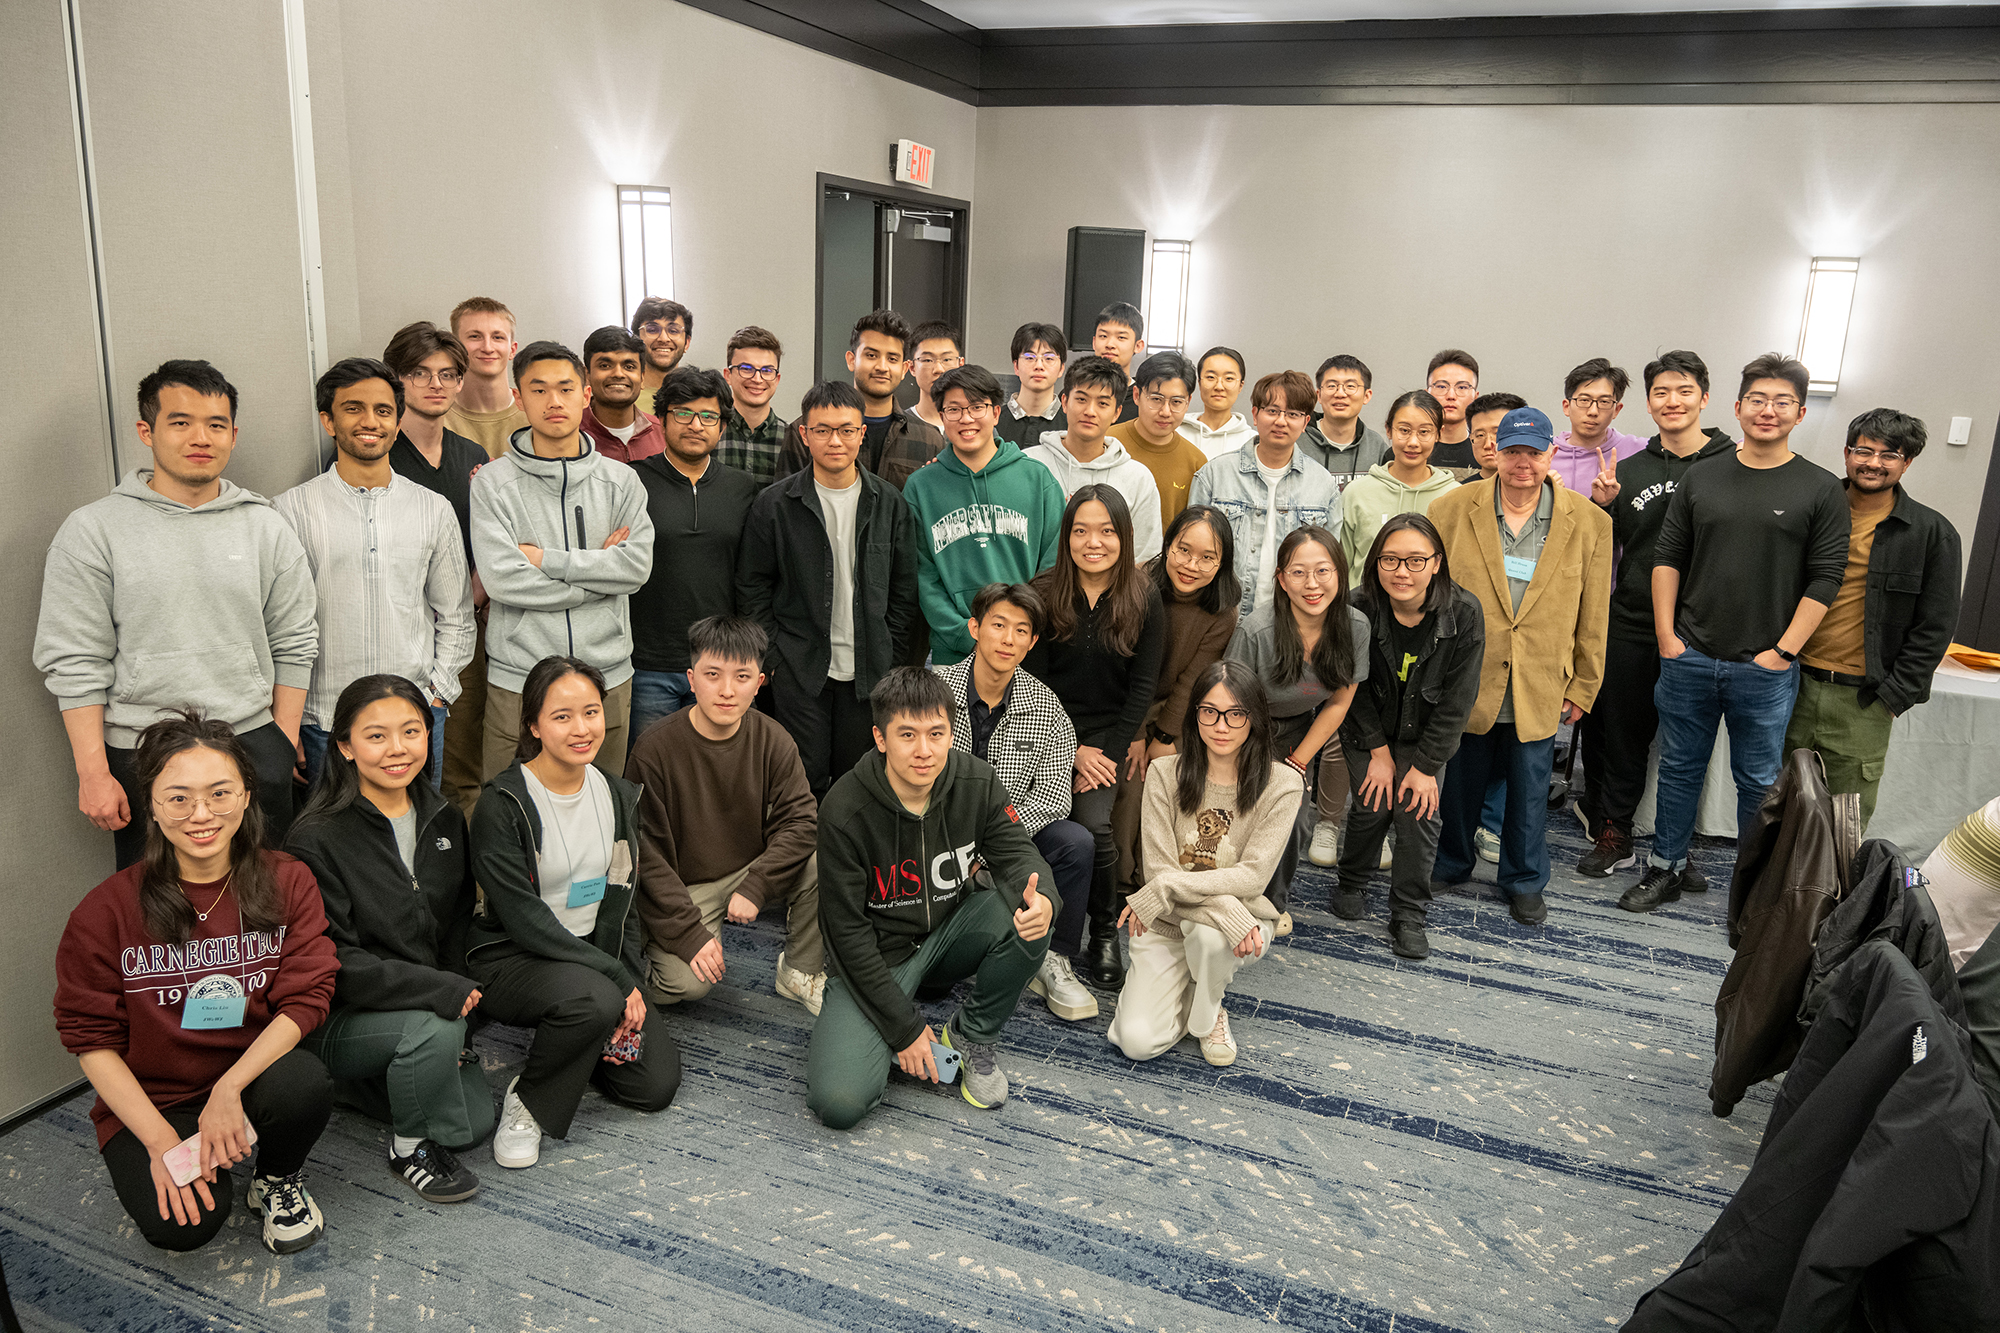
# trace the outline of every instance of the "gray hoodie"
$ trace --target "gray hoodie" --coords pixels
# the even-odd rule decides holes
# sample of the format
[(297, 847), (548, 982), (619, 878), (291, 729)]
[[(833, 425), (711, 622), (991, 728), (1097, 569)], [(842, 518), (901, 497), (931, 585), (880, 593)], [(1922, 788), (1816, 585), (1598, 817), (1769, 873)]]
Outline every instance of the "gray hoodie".
[[(630, 466), (595, 453), (589, 435), (580, 433), (581, 456), (563, 459), (540, 458), (533, 454), (529, 430), (515, 431), (507, 453), (478, 470), (471, 487), (471, 535), (476, 567), (491, 601), (487, 634), (488, 682), (499, 688), (519, 694), (533, 665), (551, 655), (575, 656), (603, 671), (608, 687), (623, 684), (633, 673), (628, 597), (644, 584), (651, 571), (654, 530), (647, 511), (645, 488)], [(533, 566), (518, 547), (525, 544), (542, 548), (542, 566)], [(604, 549), (605, 538), (620, 527), (630, 528), (627, 539)]]
[(1359, 429), (1354, 443), (1344, 447), (1335, 445), (1323, 435), (1324, 421), (1313, 422), (1300, 438), (1299, 447), (1334, 476), (1337, 492), (1342, 492), (1356, 480), (1367, 475), (1371, 468), (1388, 460), (1390, 451), (1386, 438), (1364, 422), (1357, 422)]
[(107, 745), (133, 749), (141, 731), (168, 709), (191, 705), (242, 732), (269, 724), (274, 686), (308, 687), (317, 652), (316, 593), (305, 553), (293, 531), (263, 497), (223, 479), (218, 497), (194, 509), (150, 489), (151, 469), (134, 469), (107, 496), (69, 514), (48, 549), (33, 659), (62, 710), (105, 705)]

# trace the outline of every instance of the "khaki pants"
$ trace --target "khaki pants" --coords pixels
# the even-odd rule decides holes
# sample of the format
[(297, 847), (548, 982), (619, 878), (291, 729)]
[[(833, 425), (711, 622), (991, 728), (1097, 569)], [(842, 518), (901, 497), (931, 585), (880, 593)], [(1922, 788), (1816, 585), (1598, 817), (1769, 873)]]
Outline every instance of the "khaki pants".
[[(784, 895), (787, 919), (785, 965), (811, 976), (823, 971), (826, 966), (818, 916), (817, 854), (812, 856)], [(643, 979), (650, 998), (657, 1004), (667, 1005), (704, 998), (713, 986), (696, 975), (689, 963), (649, 940), (645, 947), (647, 974)], [(722, 879), (686, 886), (709, 934), (720, 941), (728, 903), (747, 875), (748, 866)]]
[(469, 821), (483, 784), (485, 710), (487, 691), (484, 618), (478, 619), (475, 653), (460, 675), (461, 694), (449, 707), (444, 733), (443, 794), (457, 806)]
[[(521, 695), (487, 684), (484, 710), (483, 763), (484, 779), (489, 780), (514, 763), (520, 734)], [(608, 775), (623, 777), (626, 762), (632, 683), (629, 679), (608, 690), (604, 699), (605, 733), (595, 766)]]

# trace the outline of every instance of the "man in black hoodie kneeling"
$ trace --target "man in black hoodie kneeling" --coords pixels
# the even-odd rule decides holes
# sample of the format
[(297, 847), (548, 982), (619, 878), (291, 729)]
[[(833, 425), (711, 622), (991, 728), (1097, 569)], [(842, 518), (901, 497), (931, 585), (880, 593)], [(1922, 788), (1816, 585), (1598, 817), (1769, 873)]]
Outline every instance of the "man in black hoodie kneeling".
[[(1020, 823), (1006, 788), (990, 764), (952, 747), (952, 692), (939, 678), (919, 668), (899, 666), (883, 677), (870, 695), (876, 750), (834, 783), (821, 804), (818, 840), (821, 925), (830, 977), (808, 1055), (808, 1104), (828, 1128), (849, 1129), (881, 1102), (892, 1062), (913, 1078), (938, 1079), (934, 1043), (958, 1052), (962, 1062), (961, 1094), (974, 1106), (994, 1110), (1007, 1097), (1007, 1079), (997, 1065), (996, 1040), (1047, 951), (1049, 926), (1061, 902), (1049, 888), (1053, 875)], [(976, 981), (960, 1011), (935, 1034), (914, 999), (920, 988), (948, 987), (970, 975)]]

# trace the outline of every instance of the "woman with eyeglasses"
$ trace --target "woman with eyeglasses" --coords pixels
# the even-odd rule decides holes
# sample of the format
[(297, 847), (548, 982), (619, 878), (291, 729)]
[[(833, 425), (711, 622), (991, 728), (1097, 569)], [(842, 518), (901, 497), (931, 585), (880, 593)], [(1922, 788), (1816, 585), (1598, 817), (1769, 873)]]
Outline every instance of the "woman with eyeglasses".
[(1391, 517), (1378, 532), (1352, 601), (1368, 618), (1370, 667), (1342, 726), (1342, 741), (1355, 793), (1332, 910), (1343, 919), (1358, 920), (1366, 914), (1366, 891), (1386, 834), (1394, 828), (1394, 857), (1390, 870), (1390, 943), (1396, 955), (1415, 960), (1429, 956), (1425, 925), (1441, 825), (1439, 813), (1440, 773), (1455, 753), (1479, 691), (1485, 639), (1480, 601), (1452, 581), (1442, 538), (1427, 516), (1405, 513)]
[(1318, 822), (1339, 827), (1347, 797), (1346, 768), (1338, 762), (1338, 732), (1359, 682), (1368, 677), (1368, 618), (1348, 604), (1346, 574), (1336, 538), (1324, 528), (1310, 525), (1291, 532), (1279, 546), (1272, 595), (1242, 620), (1226, 654), (1255, 672), (1267, 691), (1278, 756), (1300, 774), (1311, 797), (1297, 808), (1298, 834), (1288, 846), (1268, 895), (1279, 912), (1277, 934), (1290, 934), (1289, 889), (1302, 846)]
[(428, 701), (409, 679), (379, 673), (357, 679), (340, 693), (332, 716), (327, 754), (308, 802), (291, 830), (287, 847), (311, 868), (320, 890), (340, 964), (332, 1013), (305, 1043), (328, 1066), (344, 1101), (391, 1125), (389, 1168), (428, 1203), (457, 1203), (474, 1196), (480, 1182), (455, 1156), (483, 1140), (495, 1123), (494, 1100), (479, 1062), (467, 1050), (467, 1019), (482, 997), (465, 970), (464, 949), (476, 899), (465, 820), (457, 807), (419, 778), (442, 735), (432, 730)]
[(1132, 961), (1107, 1037), (1131, 1060), (1148, 1060), (1166, 1052), (1184, 1036), (1194, 1036), (1210, 1065), (1230, 1066), (1238, 1053), (1222, 999), (1237, 970), (1264, 955), (1273, 939), (1280, 910), (1267, 895), (1292, 834), (1303, 782), (1297, 770), (1277, 761), (1265, 689), (1255, 673), (1240, 663), (1222, 660), (1211, 663), (1197, 678), (1180, 724), (1181, 752), (1155, 761), (1142, 819), (1146, 884), (1127, 901), (1117, 923), (1130, 931)]
[(495, 1164), (517, 1170), (537, 1163), (543, 1132), (565, 1138), (587, 1085), (639, 1111), (660, 1111), (671, 1103), (680, 1083), (680, 1053), (642, 992), (644, 931), (637, 910), (638, 786), (594, 766), (606, 731), (603, 674), (580, 659), (556, 656), (537, 662), (524, 682), (520, 739), (515, 762), (485, 785), (470, 831), (473, 869), (484, 898), (467, 934), (466, 969), (479, 988), (481, 1012), (502, 1023), (535, 1029), (524, 1070), (508, 1086), (492, 1148)]
[[(1154, 698), (1169, 621), (1159, 589), (1139, 570), (1134, 558), (1132, 520), (1123, 495), (1111, 485), (1092, 484), (1078, 487), (1065, 506), (1056, 562), (1032, 581), (1048, 612), (1047, 630), (1023, 660), (1023, 669), (1053, 690), (1076, 728), (1078, 743), (1071, 818), (1091, 832), (1094, 844), (1093, 874), (1087, 907), (1088, 941), (1082, 956), (1091, 982), (1116, 989), (1125, 974), (1118, 939), (1117, 847), (1112, 835), (1112, 812), (1125, 776), (1125, 761)], [(1075, 954), (1082, 923), (1066, 912), (1053, 931), (1051, 948), (1061, 955)]]
[(1167, 614), (1166, 638), (1152, 705), (1125, 756), (1125, 777), (1113, 810), (1113, 833), (1119, 853), (1118, 884), (1121, 894), (1136, 890), (1142, 882), (1139, 875), (1139, 825), (1144, 782), (1151, 760), (1175, 753), (1179, 740), (1178, 726), (1197, 677), (1223, 654), (1236, 628), (1241, 591), (1235, 572), (1233, 535), (1226, 515), (1211, 506), (1189, 506), (1169, 525), (1161, 553), (1146, 564), (1144, 572), (1160, 595)]
[(1444, 423), (1444, 409), (1437, 399), (1423, 389), (1404, 393), (1391, 404), (1385, 427), (1390, 447), (1390, 458), (1371, 467), (1365, 476), (1354, 481), (1342, 494), (1341, 544), (1350, 587), (1360, 586), (1364, 559), (1382, 525), (1394, 514), (1425, 512), (1432, 501), (1456, 488), (1455, 474), (1430, 462)]
[(256, 1154), (246, 1204), (262, 1221), (262, 1242), (275, 1253), (296, 1253), (324, 1233), (323, 1215), (302, 1182), (302, 1167), (331, 1115), (332, 1085), (322, 1062), (299, 1045), (327, 1016), (338, 965), (317, 886), (307, 866), (287, 855), (259, 850), (264, 830), (253, 761), (230, 727), (190, 710), (169, 715), (145, 729), (135, 754), (137, 781), (152, 803), (144, 857), (94, 888), (72, 912), (58, 949), (55, 1012), (58, 1034), (99, 1096), (90, 1114), (118, 1200), (148, 1243), (173, 1252), (199, 1249), (221, 1229), (232, 1208), (230, 1168)]

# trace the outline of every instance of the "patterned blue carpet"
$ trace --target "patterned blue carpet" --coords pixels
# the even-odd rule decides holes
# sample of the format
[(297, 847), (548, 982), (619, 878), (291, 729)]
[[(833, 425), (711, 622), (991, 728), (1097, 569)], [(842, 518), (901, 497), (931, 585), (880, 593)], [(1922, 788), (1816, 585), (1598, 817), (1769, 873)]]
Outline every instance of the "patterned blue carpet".
[[(1014, 1098), (996, 1114), (897, 1077), (882, 1108), (849, 1135), (824, 1131), (804, 1107), (805, 1011), (771, 993), (780, 923), (728, 928), (729, 980), (706, 1001), (670, 1017), (687, 1073), (676, 1105), (648, 1118), (588, 1096), (568, 1143), (546, 1140), (540, 1167), (506, 1173), (481, 1148), (468, 1159), (487, 1187), (465, 1206), (426, 1206), (386, 1170), (386, 1128), (339, 1113), (308, 1170), (330, 1228), (324, 1242), (291, 1259), (268, 1255), (241, 1206), (218, 1242), (192, 1256), (153, 1252), (124, 1219), (95, 1151), (82, 1098), (0, 1139), (0, 1253), (29, 1329), (148, 1333), (206, 1330), (978, 1328), (1224, 1330), (1259, 1324), (1383, 1333), (1614, 1327), (1709, 1226), (1750, 1164), (1773, 1089), (1756, 1088), (1728, 1122), (1712, 1119), (1705, 1100), (1714, 996), (1729, 956), (1722, 924), (1730, 846), (1696, 848), (1718, 890), (1639, 918), (1614, 908), (1629, 875), (1585, 882), (1568, 871), (1583, 845), (1567, 815), (1550, 832), (1557, 870), (1545, 929), (1516, 926), (1487, 881), (1433, 905), (1430, 961), (1408, 965), (1387, 951), (1379, 882), (1364, 923), (1301, 906), (1295, 935), (1240, 975), (1228, 1001), (1242, 1055), (1231, 1070), (1209, 1068), (1191, 1040), (1146, 1066), (1125, 1061), (1103, 1038), (1108, 1017), (1067, 1025), (1028, 996), (1002, 1048)], [(492, 1028), (478, 1039), (494, 1085), (503, 1087), (523, 1034)], [(1327, 873), (1309, 868), (1294, 901), (1324, 902)]]

